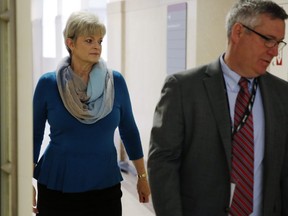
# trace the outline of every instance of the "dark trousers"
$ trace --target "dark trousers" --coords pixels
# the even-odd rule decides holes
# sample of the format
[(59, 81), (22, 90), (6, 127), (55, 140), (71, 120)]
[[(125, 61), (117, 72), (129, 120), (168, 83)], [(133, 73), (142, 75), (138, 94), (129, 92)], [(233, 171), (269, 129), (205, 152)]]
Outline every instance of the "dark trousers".
[(39, 212), (37, 216), (122, 216), (122, 209), (121, 198), (122, 196), (121, 185), (119, 184), (109, 188), (101, 190), (95, 190), (86, 192), (78, 193), (61, 193), (63, 192), (47, 189), (46, 186), (38, 183), (38, 198), (37, 207)]

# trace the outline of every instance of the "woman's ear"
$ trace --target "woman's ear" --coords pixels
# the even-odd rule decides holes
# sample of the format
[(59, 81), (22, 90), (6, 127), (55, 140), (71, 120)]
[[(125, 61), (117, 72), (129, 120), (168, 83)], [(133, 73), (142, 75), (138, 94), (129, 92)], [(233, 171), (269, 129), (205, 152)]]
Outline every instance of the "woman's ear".
[(66, 46), (69, 47), (70, 51), (71, 50), (73, 49), (75, 45), (73, 40), (71, 38), (67, 38), (66, 41)]

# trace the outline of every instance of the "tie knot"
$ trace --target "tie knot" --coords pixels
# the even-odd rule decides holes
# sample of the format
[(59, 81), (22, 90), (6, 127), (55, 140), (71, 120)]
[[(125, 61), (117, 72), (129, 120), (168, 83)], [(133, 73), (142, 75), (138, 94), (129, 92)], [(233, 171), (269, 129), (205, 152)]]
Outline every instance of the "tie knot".
[(249, 82), (246, 78), (242, 77), (241, 78), (238, 83), (241, 88), (247, 90), (248, 90), (248, 82)]

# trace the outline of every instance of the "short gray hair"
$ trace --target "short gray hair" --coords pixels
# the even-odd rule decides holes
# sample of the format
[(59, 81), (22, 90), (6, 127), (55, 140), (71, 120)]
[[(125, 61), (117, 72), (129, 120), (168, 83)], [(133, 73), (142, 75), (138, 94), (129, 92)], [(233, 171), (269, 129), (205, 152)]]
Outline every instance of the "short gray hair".
[(70, 38), (74, 41), (76, 41), (79, 36), (98, 35), (104, 37), (106, 33), (106, 29), (105, 26), (99, 19), (95, 14), (85, 11), (76, 11), (78, 12), (73, 12), (68, 19), (64, 30), (63, 33), (66, 49), (68, 50), (69, 54), (71, 54), (71, 50), (69, 48), (66, 44), (66, 38)]
[(252, 28), (259, 24), (260, 21), (259, 16), (263, 14), (267, 14), (269, 16), (273, 19), (277, 19), (286, 20), (288, 16), (284, 9), (276, 3), (269, 0), (239, 0), (231, 9), (226, 18), (226, 27), (228, 39), (230, 37), (232, 29), (235, 23), (239, 22)]

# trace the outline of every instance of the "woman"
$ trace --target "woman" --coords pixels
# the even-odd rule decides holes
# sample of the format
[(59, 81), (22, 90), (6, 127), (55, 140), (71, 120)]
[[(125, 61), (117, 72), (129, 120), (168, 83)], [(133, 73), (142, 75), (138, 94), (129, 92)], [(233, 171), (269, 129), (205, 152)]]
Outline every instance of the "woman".
[[(101, 44), (106, 31), (105, 27), (94, 14), (86, 12), (75, 12), (68, 19), (64, 32), (65, 44), (70, 56), (61, 61), (56, 71), (44, 74), (40, 79), (35, 90), (33, 103), (34, 109), (34, 176), (37, 180), (38, 194), (37, 208), (33, 208), (38, 216), (54, 216), (61, 215), (94, 216), (98, 215), (117, 216), (122, 214), (121, 205), (121, 198), (122, 194), (120, 186), (122, 178), (117, 161), (117, 153), (114, 144), (114, 131), (118, 128), (129, 158), (133, 161), (138, 174), (137, 188), (140, 202), (148, 202), (150, 191), (146, 177), (141, 143), (139, 133), (133, 115), (126, 83), (120, 73), (107, 69), (105, 62), (100, 58), (102, 49)], [(38, 160), (44, 132), (46, 120), (50, 125), (50, 142), (43, 156)]]

